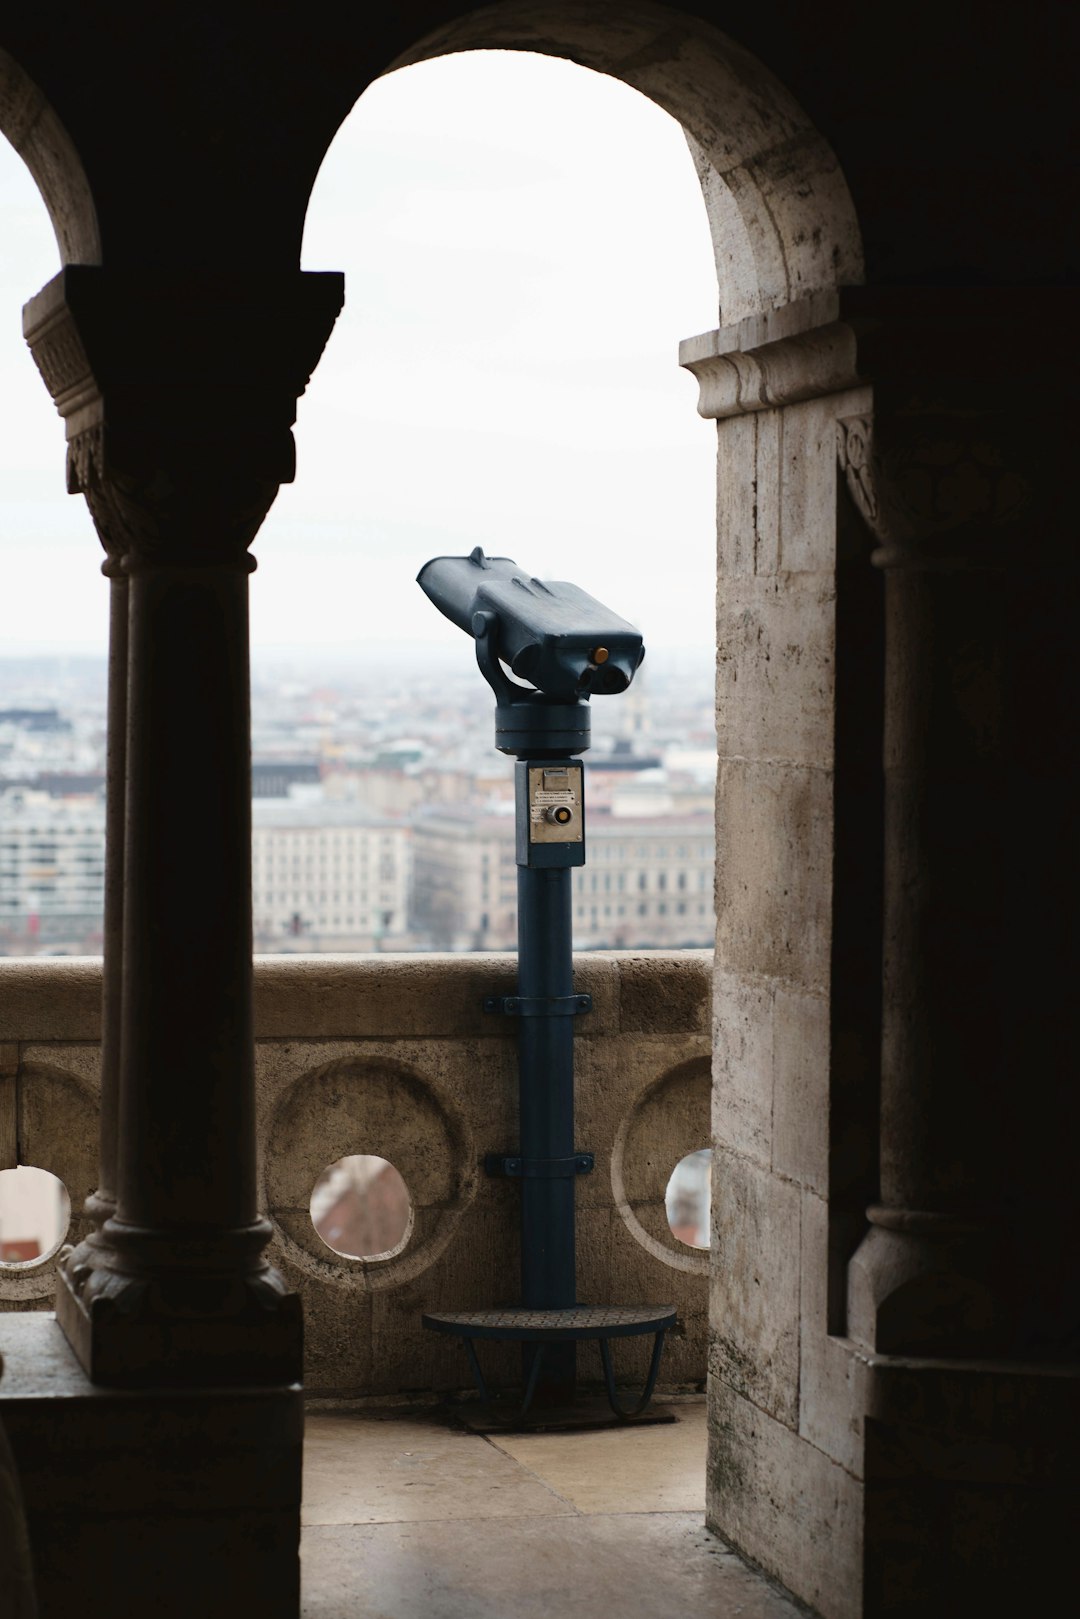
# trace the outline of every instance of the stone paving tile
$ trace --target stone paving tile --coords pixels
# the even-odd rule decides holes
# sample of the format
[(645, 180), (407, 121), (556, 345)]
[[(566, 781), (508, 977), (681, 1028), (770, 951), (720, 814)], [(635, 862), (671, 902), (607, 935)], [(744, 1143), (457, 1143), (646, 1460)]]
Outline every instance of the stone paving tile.
[(515, 1518), (308, 1528), (302, 1539), (302, 1619), (481, 1619), (551, 1619), (559, 1614), (576, 1613), (588, 1619), (612, 1615), (625, 1619), (797, 1619), (800, 1611), (703, 1528), (700, 1513), (664, 1513)]
[(449, 1427), (444, 1418), (378, 1418), (365, 1415), (308, 1412), (306, 1422), (302, 1522), (306, 1525), (349, 1525), (465, 1518), (545, 1517), (572, 1513), (575, 1509), (509, 1457), (479, 1437)]
[(544, 1433), (489, 1436), (494, 1444), (582, 1513), (705, 1512), (706, 1414), (704, 1399), (671, 1407), (677, 1419), (673, 1424), (637, 1427), (630, 1426), (585, 1433)]

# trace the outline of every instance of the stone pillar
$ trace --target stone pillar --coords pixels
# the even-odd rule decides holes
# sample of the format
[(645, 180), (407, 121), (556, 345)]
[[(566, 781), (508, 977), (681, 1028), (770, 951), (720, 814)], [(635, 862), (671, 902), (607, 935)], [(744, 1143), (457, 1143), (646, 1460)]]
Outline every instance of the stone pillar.
[(966, 294), (896, 320), (888, 336), (867, 332), (859, 356), (879, 376), (873, 418), (841, 423), (841, 458), (851, 490), (881, 545), (873, 560), (886, 571), (885, 887), (880, 1200), (868, 1209), (869, 1231), (849, 1271), (848, 1330), (854, 1339), (886, 1354), (1029, 1360), (1069, 1358), (1080, 1324), (1067, 1247), (1076, 1222), (1074, 1054), (1050, 1032), (1061, 1006), (1075, 991), (1075, 857), (1069, 805), (1077, 803), (1076, 751), (1067, 734), (1077, 695), (1071, 582), (1076, 578), (1066, 515), (1048, 496), (1063, 463), (1064, 425), (1042, 411), (1034, 357), (1022, 351), (997, 294)]
[(121, 952), (123, 923), (125, 801), (128, 614), (128, 583), (121, 553), (111, 554), (101, 566), (110, 588), (107, 720), (106, 802), (106, 845), (104, 890), (102, 1029), (98, 1187), (87, 1200), (84, 1208), (95, 1228), (79, 1247), (61, 1254), (61, 1268), (70, 1274), (86, 1264), (97, 1245), (100, 1228), (115, 1211), (118, 1090), (119, 1085)]
[(104, 881), (102, 1047), (99, 1183), (86, 1208), (100, 1225), (115, 1212), (117, 1132), (121, 1028), (121, 973), (124, 908), (124, 825), (126, 806), (128, 631), (128, 582), (121, 555), (109, 556), (102, 569), (109, 582), (110, 608), (108, 674), (106, 777), (106, 847)]
[[(957, 1611), (1018, 1612), (1068, 1578), (1080, 1385), (1073, 1235), (1078, 1225), (1080, 1098), (1073, 1041), (1060, 1032), (1078, 980), (1076, 656), (1074, 518), (1065, 491), (1072, 446), (1058, 355), (1022, 317), (1027, 305), (1064, 331), (1070, 314), (1047, 289), (856, 288), (810, 298), (685, 343), (682, 362), (700, 379), (702, 413), (718, 420), (718, 882), (708, 1524), (829, 1619), (928, 1619)], [(884, 586), (884, 679), (879, 644), (879, 580)]]
[[(300, 1378), (300, 1306), (261, 1256), (270, 1231), (256, 1209), (251, 1012), (250, 823), (247, 596), (248, 548), (281, 482), (292, 477), (294, 407), (336, 317), (343, 295), (340, 276), (117, 275), (97, 268), (69, 267), (26, 307), (27, 338), (68, 427), (70, 487), (84, 492), (116, 575), (110, 724), (124, 723), (124, 744), (111, 737), (109, 839), (110, 942), (105, 987), (108, 1076), (103, 1123), (102, 1184), (94, 1213), (105, 1219), (92, 1241), (69, 1255), (60, 1277), (58, 1316), (82, 1364), (96, 1382), (125, 1386), (279, 1384)], [(122, 856), (117, 846), (120, 777), (126, 781)], [(122, 945), (115, 948), (121, 891)]]

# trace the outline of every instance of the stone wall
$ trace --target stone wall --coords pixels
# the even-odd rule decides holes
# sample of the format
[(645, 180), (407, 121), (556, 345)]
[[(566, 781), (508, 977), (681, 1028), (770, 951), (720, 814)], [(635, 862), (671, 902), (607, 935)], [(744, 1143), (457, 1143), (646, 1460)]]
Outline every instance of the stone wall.
[[(833, 1134), (840, 1122), (834, 1061), (839, 1050), (836, 951), (838, 721), (843, 558), (838, 520), (846, 495), (837, 455), (838, 422), (868, 411), (869, 392), (857, 386), (854, 337), (837, 319), (838, 300), (823, 295), (683, 344), (682, 359), (702, 385), (700, 411), (718, 424), (718, 827), (715, 1027), (713, 1248), (708, 1522), (828, 1619), (846, 1619), (860, 1612), (862, 1409), (853, 1381), (862, 1371), (830, 1306), (830, 1276), (843, 1272), (844, 1207), (834, 1208)], [(875, 1095), (878, 1054), (870, 1039), (854, 1082), (863, 1095)], [(878, 769), (881, 737), (869, 728), (855, 743)], [(865, 530), (857, 572), (875, 585)], [(872, 913), (875, 889), (867, 882), (858, 901)]]
[[(483, 1173), (483, 1154), (516, 1148), (515, 1020), (482, 1012), (482, 997), (514, 989), (513, 957), (485, 956), (273, 957), (256, 963), (255, 1002), (259, 1170), (262, 1206), (275, 1228), (268, 1255), (304, 1300), (306, 1382), (312, 1392), (374, 1395), (457, 1388), (468, 1382), (460, 1345), (420, 1328), (423, 1310), (486, 1307), (518, 1299), (517, 1187)], [(709, 1020), (711, 952), (590, 954), (576, 961), (576, 986), (593, 997), (593, 1011), (576, 1021), (577, 1144), (596, 1155), (596, 1170), (577, 1182), (579, 1298), (588, 1303), (676, 1303), (680, 1325), (667, 1344), (661, 1384), (694, 1385), (704, 1381), (708, 1255), (679, 1243), (667, 1226), (663, 1192), (676, 1162), (709, 1142)], [(68, 1188), (74, 1210), (69, 1242), (85, 1233), (81, 1204), (96, 1184), (101, 974), (96, 960), (41, 960), (0, 962), (0, 1145), (8, 1144), (3, 1167), (29, 1163), (57, 1174)], [(311, 1225), (311, 1189), (322, 1170), (349, 1152), (379, 1154), (400, 1169), (412, 1197), (413, 1225), (402, 1250), (384, 1260), (351, 1260), (332, 1253)], [(55, 1260), (0, 1270), (0, 1309), (50, 1309)], [(616, 1344), (616, 1374), (629, 1380), (645, 1374), (646, 1344)], [(514, 1350), (492, 1350), (489, 1365), (496, 1377), (515, 1377)], [(582, 1381), (600, 1380), (598, 1356), (586, 1345), (580, 1356)]]

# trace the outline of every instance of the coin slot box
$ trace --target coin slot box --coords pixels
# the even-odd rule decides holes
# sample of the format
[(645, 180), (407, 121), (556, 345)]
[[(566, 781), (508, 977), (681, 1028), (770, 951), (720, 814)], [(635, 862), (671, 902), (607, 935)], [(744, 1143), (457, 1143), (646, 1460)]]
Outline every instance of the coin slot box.
[(525, 761), (518, 762), (517, 769), (523, 773), (526, 790), (519, 798), (517, 859), (519, 864), (534, 866), (563, 866), (584, 864), (583, 766), (577, 761)]

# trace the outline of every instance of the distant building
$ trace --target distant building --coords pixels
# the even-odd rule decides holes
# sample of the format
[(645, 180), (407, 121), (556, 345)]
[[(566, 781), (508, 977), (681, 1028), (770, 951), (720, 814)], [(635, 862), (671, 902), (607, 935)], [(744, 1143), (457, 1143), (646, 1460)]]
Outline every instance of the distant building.
[(54, 707), (31, 708), (27, 707), (0, 709), (0, 726), (10, 725), (24, 728), (29, 731), (46, 732), (70, 732), (72, 728), (71, 722)]
[(712, 946), (714, 939), (714, 826), (712, 813), (699, 812), (668, 817), (592, 816), (586, 823), (586, 866), (574, 871), (574, 937), (577, 948), (679, 948)]
[(407, 949), (407, 898), (409, 875), (409, 829), (399, 821), (373, 816), (353, 803), (312, 799), (253, 801), (253, 919), (255, 950), (260, 952)]
[(252, 762), (252, 799), (286, 799), (294, 784), (318, 784), (320, 780), (320, 768), (315, 760), (257, 759)]
[[(713, 819), (707, 812), (652, 818), (615, 817), (601, 811), (588, 816), (586, 826), (586, 866), (573, 871), (574, 942), (577, 948), (659, 948), (704, 947), (713, 944)], [(417, 817), (413, 824), (413, 876), (411, 919), (419, 944), (445, 950), (510, 949), (516, 945), (517, 878), (513, 815), (476, 812), (461, 808)]]
[(364, 764), (355, 766), (345, 765), (324, 768), (322, 780), (323, 792), (327, 800), (346, 801), (375, 816), (393, 818), (406, 817), (423, 799), (423, 788), (418, 777), (400, 766), (380, 766)]
[(310, 1211), (315, 1229), (332, 1250), (351, 1257), (370, 1258), (385, 1256), (399, 1247), (410, 1228), (411, 1205), (407, 1187), (395, 1167), (379, 1156), (351, 1155), (337, 1161), (321, 1175), (312, 1192)]
[(411, 916), (413, 928), (422, 943), (437, 950), (511, 949), (516, 943), (517, 870), (515, 860), (513, 815), (457, 807), (418, 816), (413, 821)]
[(62, 953), (95, 953), (101, 950), (104, 880), (104, 801), (100, 796), (54, 798), (48, 791), (19, 785), (0, 789), (0, 952), (7, 954)]

